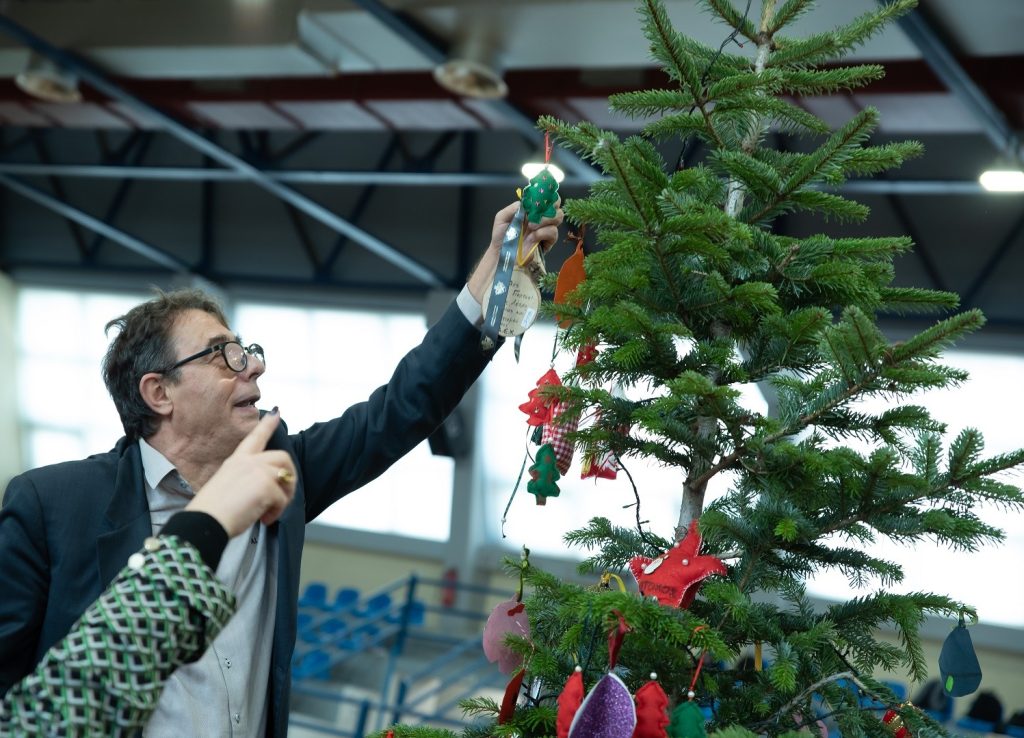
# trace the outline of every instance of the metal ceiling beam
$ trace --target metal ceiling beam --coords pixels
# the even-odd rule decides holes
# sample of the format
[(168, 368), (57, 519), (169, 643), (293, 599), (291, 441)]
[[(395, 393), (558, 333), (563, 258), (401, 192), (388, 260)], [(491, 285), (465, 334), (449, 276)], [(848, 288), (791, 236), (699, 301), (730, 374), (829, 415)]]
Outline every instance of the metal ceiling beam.
[(176, 273), (192, 274), (191, 267), (180, 258), (126, 233), (42, 190), (9, 175), (0, 173), (0, 184), (36, 203), (115, 242), (157, 264)]
[[(350, 185), (367, 186), (490, 187), (513, 188), (522, 184), (522, 175), (496, 172), (413, 172), (314, 170), (268, 170), (263, 173), (268, 178), (282, 183), (325, 186)], [(91, 164), (54, 164), (7, 162), (0, 161), (0, 173), (18, 176), (114, 179), (131, 179), (163, 181), (247, 182), (250, 178), (238, 171), (197, 167), (139, 166)], [(835, 190), (848, 194), (887, 195), (992, 195), (975, 180), (879, 180), (854, 180), (846, 183)], [(587, 186), (579, 177), (567, 176), (561, 186), (565, 188)]]
[[(490, 186), (514, 189), (523, 185), (523, 177), (520, 173), (482, 172), (413, 172), (379, 171), (293, 170), (265, 170), (264, 177), (282, 183), (312, 185), (450, 186)], [(20, 176), (52, 176), (78, 178), (123, 179), (140, 179), (170, 181), (197, 181), (242, 182), (249, 181), (249, 177), (239, 171), (198, 167), (140, 166), (89, 164), (63, 164), (0, 162), (0, 172)], [(578, 177), (567, 176), (562, 186), (585, 186), (584, 182)]]
[[(353, 0), (354, 4), (360, 7), (397, 35), (433, 64), (437, 65), (449, 61), (448, 50), (438, 41), (406, 16), (399, 14), (378, 0)], [(512, 123), (518, 131), (536, 144), (539, 150), (543, 149), (544, 135), (536, 126), (536, 121), (519, 108), (506, 100), (483, 100), (492, 110)], [(601, 174), (592, 166), (571, 152), (564, 149), (556, 148), (552, 152), (552, 158), (567, 171), (588, 184), (602, 178)]]
[(131, 106), (156, 120), (163, 130), (222, 165), (240, 174), (250, 182), (262, 188), (331, 229), (348, 237), (371, 252), (428, 285), (439, 287), (446, 286), (446, 280), (429, 268), (389, 244), (354, 226), (328, 209), (282, 182), (267, 176), (265, 172), (211, 141), (169, 115), (114, 83), (97, 67), (84, 58), (56, 47), (0, 12), (0, 30), (36, 52), (48, 58), (60, 66), (77, 74), (79, 78), (107, 96)]
[[(981, 124), (987, 136), (1000, 151), (1020, 162), (1022, 153), (1019, 138), (1003, 113), (984, 90), (980, 87), (957, 60), (947, 44), (940, 36), (932, 24), (919, 9), (914, 9), (898, 19), (899, 26), (918, 49), (924, 61), (949, 90)], [(880, 5), (887, 6), (888, 0), (876, 0)]]

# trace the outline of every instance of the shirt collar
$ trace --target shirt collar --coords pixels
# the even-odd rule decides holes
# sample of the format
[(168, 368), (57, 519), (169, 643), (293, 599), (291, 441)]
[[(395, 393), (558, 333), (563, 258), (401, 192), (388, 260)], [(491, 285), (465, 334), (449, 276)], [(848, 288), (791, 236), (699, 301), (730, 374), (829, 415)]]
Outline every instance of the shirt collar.
[(143, 439), (139, 438), (140, 455), (144, 474), (147, 484), (152, 489), (157, 489), (168, 474), (175, 473), (176, 469), (170, 461)]

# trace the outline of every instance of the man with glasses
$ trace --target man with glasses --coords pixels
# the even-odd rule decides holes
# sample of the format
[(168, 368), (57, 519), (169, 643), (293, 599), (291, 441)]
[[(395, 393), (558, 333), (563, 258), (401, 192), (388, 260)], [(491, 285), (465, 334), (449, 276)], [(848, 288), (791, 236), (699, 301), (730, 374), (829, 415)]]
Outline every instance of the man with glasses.
[[(164, 293), (107, 324), (117, 330), (104, 359), (103, 375), (126, 432), (111, 452), (27, 472), (10, 481), (0, 516), (0, 688), (4, 690), (26, 674), (98, 596), (148, 536), (153, 535), (201, 489), (259, 420), (259, 377), (268, 369), (263, 349), (233, 334), (217, 303), (197, 290)], [(500, 245), (518, 206), (513, 204), (496, 214), (489, 247), (462, 292), (419, 345), (402, 359), (388, 383), (335, 419), (290, 435), (282, 422), (266, 447), (290, 453), (298, 475), (281, 483), (295, 485), (294, 500), (274, 526), (258, 524), (228, 544), (216, 573), (237, 596), (237, 614), (201, 659), (174, 672), (144, 736), (285, 736), (304, 526), (339, 498), (372, 480), (429, 435), (452, 410), (492, 357), (480, 348), (481, 303), (495, 273)], [(555, 242), (562, 212), (527, 227), (523, 249)]]

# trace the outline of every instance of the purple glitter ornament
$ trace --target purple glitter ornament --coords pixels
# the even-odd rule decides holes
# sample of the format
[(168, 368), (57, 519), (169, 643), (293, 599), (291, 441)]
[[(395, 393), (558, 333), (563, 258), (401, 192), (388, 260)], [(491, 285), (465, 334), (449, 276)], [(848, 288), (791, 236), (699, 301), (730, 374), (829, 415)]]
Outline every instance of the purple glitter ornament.
[(574, 716), (569, 732), (569, 738), (631, 738), (636, 725), (636, 713), (633, 699), (625, 685), (616, 675), (609, 673), (604, 676), (590, 692)]

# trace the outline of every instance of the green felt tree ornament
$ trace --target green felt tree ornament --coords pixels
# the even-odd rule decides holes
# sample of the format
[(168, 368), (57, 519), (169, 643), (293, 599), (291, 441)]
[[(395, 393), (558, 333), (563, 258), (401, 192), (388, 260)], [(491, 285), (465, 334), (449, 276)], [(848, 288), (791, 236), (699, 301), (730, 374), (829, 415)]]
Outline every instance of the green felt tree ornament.
[(692, 700), (686, 700), (672, 710), (667, 731), (669, 738), (706, 738), (705, 718), (699, 706)]
[(544, 444), (538, 449), (534, 463), (529, 468), (531, 479), (527, 485), (527, 491), (536, 496), (537, 505), (546, 505), (546, 498), (559, 496), (560, 490), (556, 483), (560, 476), (557, 466), (557, 458), (553, 447), (549, 444)]
[(529, 184), (523, 192), (522, 205), (530, 222), (538, 223), (545, 217), (554, 217), (556, 213), (556, 205), (559, 198), (558, 183), (548, 168), (544, 168), (530, 180)]

